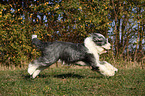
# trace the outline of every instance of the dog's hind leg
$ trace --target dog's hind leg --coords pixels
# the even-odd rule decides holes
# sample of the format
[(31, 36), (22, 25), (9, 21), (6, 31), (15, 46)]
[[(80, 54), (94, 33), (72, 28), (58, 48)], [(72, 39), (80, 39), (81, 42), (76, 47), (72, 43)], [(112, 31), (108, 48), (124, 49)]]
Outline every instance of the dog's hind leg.
[(41, 66), (37, 68), (34, 72), (32, 76), (32, 78), (34, 78), (38, 75), (39, 75), (40, 72), (48, 67), (49, 66), (42, 66), (44, 67)]
[(55, 58), (52, 58), (54, 59), (50, 58), (40, 57), (38, 59), (33, 61), (33, 62), (29, 64), (28, 68), (28, 72), (31, 76), (32, 74), (33, 79), (34, 78), (38, 75), (39, 75), (40, 72), (53, 64), (59, 59)]
[(28, 66), (28, 72), (31, 76), (35, 71), (39, 66), (40, 66), (37, 60), (35, 60), (31, 62)]

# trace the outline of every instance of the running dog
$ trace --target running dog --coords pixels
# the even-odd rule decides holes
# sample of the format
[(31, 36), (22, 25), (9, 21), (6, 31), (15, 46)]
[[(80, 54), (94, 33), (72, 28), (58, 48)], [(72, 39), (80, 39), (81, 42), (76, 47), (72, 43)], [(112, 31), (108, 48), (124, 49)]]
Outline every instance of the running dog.
[(98, 33), (92, 33), (89, 37), (85, 38), (84, 43), (82, 44), (78, 43), (64, 42), (59, 41), (49, 42), (44, 42), (40, 41), (37, 37), (37, 35), (32, 35), (32, 42), (36, 47), (40, 49), (42, 53), (40, 57), (37, 59), (31, 62), (28, 66), (28, 73), (34, 78), (43, 70), (51, 65), (55, 63), (59, 60), (66, 63), (67, 64), (79, 64), (80, 60), (84, 64), (88, 66), (91, 66), (93, 70), (105, 76), (114, 76), (118, 69), (114, 67), (109, 63), (105, 61), (99, 61), (99, 54), (105, 53), (110, 49), (111, 45), (108, 41), (102, 34)]

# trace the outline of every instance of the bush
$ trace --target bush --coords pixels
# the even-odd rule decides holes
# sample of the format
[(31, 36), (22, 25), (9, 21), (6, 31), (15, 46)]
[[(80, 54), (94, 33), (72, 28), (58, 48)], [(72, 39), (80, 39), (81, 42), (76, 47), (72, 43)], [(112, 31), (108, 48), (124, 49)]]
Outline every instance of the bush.
[[(16, 22), (16, 19), (8, 11), (5, 15), (1, 16), (0, 17), (1, 22), (0, 23), (0, 33), (1, 37), (0, 44), (1, 60), (3, 65), (7, 65), (8, 66), (13, 65), (17, 66), (25, 63), (31, 59), (27, 57), (32, 57), (39, 53), (31, 47), (31, 33), (32, 35), (31, 29), (29, 25), (25, 26), (23, 23), (21, 18), (18, 18)], [(1, 5), (0, 6), (1, 10), (7, 8), (7, 6)]]

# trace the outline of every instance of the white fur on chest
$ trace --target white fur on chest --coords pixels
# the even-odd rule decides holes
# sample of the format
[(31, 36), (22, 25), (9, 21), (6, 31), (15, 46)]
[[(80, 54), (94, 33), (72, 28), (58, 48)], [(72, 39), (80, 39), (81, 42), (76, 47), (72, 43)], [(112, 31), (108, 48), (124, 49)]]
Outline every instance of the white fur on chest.
[(85, 47), (87, 47), (88, 51), (88, 53), (92, 53), (93, 54), (95, 58), (97, 63), (99, 63), (99, 55), (104, 49), (99, 46), (98, 46), (92, 41), (92, 37), (87, 37), (84, 41)]

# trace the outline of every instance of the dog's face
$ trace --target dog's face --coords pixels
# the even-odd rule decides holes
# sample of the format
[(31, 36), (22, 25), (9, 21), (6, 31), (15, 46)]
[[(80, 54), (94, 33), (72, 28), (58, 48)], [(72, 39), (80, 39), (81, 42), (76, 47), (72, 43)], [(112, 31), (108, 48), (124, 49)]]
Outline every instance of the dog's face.
[(99, 46), (108, 50), (109, 49), (111, 49), (111, 45), (108, 41), (108, 37), (107, 40), (102, 34), (96, 33), (92, 33), (94, 34), (91, 34), (92, 39), (94, 43), (98, 46)]

